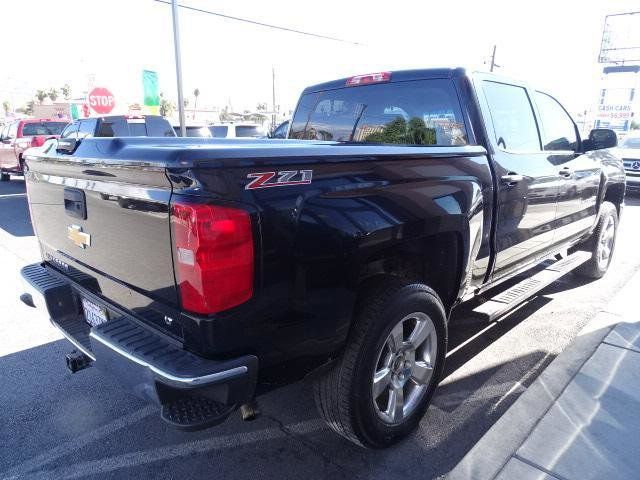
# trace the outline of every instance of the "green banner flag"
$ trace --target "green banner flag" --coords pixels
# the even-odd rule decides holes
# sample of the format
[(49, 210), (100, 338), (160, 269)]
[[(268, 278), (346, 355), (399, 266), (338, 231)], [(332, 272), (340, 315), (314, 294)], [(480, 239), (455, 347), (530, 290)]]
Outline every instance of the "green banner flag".
[(147, 113), (156, 115), (159, 113), (160, 99), (158, 88), (158, 79), (157, 72), (145, 70), (143, 70), (144, 107)]

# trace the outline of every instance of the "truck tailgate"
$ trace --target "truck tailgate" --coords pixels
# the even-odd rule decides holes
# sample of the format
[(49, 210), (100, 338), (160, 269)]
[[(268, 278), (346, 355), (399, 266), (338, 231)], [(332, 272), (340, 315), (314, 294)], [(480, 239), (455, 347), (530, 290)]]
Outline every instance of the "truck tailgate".
[(39, 156), (27, 159), (28, 169), (26, 179), (33, 225), (41, 245), (43, 258), (59, 269), (83, 279), (83, 286), (130, 309), (144, 308), (154, 301), (170, 305), (177, 305), (177, 296), (173, 270), (169, 215), (171, 185), (166, 176), (164, 167), (133, 160), (92, 163), (83, 159)]

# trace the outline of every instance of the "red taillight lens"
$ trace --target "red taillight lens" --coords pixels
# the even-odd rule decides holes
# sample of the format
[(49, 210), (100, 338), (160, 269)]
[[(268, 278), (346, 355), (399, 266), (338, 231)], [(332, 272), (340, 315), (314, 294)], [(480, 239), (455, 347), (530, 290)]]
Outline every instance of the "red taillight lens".
[(378, 72), (380, 73), (375, 73), (363, 75), (360, 75), (348, 78), (346, 82), (346, 86), (353, 86), (384, 82), (390, 81), (391, 77), (391, 72)]
[(174, 248), (174, 261), (182, 306), (186, 310), (194, 313), (209, 314), (225, 310), (245, 302), (253, 295), (254, 265), (253, 239), (250, 216), (245, 210), (205, 204), (183, 203), (173, 203), (171, 211), (171, 220)]

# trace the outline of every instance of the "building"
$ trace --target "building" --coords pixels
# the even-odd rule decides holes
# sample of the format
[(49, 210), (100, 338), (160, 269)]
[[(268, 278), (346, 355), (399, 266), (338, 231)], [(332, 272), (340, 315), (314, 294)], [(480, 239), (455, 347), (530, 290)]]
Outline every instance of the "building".
[(601, 85), (593, 123), (593, 128), (609, 128), (621, 133), (628, 132), (632, 127), (632, 122), (638, 123), (640, 119), (640, 65), (615, 65), (604, 67), (601, 81)]

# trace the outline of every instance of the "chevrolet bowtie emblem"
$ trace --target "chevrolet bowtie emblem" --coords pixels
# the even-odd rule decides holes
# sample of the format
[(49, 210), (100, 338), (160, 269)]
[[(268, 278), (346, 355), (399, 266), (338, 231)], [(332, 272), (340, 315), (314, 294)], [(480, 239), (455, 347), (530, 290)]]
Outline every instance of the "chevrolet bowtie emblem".
[(82, 227), (76, 225), (68, 226), (68, 238), (73, 241), (75, 245), (83, 249), (91, 245), (91, 237), (88, 233), (82, 232)]

